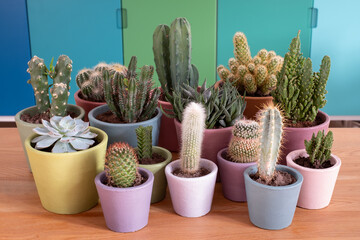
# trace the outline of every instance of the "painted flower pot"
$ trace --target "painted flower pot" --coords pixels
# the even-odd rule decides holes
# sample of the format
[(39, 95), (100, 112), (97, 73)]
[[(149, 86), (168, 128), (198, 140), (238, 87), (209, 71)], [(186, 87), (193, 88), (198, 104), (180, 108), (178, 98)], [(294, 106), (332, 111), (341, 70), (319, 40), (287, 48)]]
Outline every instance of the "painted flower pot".
[(272, 103), (273, 99), (273, 97), (272, 96), (260, 97), (245, 96), (246, 106), (246, 107), (243, 114), (246, 118), (247, 119), (251, 119), (255, 120), (256, 119), (256, 115), (259, 110), (260, 109), (265, 105)]
[(142, 176), (147, 178), (146, 182), (138, 186), (126, 188), (119, 188), (108, 186), (106, 184), (106, 176), (105, 172), (102, 172), (96, 176), (95, 181), (96, 186), (99, 196), (106, 224), (109, 229), (116, 232), (133, 232), (142, 229), (148, 224), (151, 196), (154, 179), (153, 175), (148, 169), (139, 168), (139, 172)]
[(152, 126), (152, 145), (157, 146), (158, 144), (159, 132), (162, 113), (158, 107), (157, 110), (157, 114), (152, 118), (148, 120), (140, 122), (134, 123), (109, 123), (101, 121), (95, 117), (110, 110), (107, 104), (97, 107), (90, 111), (88, 115), (89, 119), (90, 125), (101, 129), (107, 133), (109, 138), (108, 145), (117, 142), (126, 142), (133, 147), (137, 147), (137, 139), (135, 129), (141, 126)]
[(83, 108), (85, 111), (84, 121), (89, 121), (88, 117), (88, 113), (94, 108), (99, 106), (104, 105), (107, 103), (105, 102), (96, 102), (83, 99), (79, 94), (82, 92), (79, 89), (76, 93), (75, 91), (74, 97), (76, 105), (77, 105)]
[(291, 152), (295, 150), (301, 149), (305, 149), (304, 140), (310, 140), (312, 136), (313, 133), (317, 133), (318, 131), (325, 130), (326, 133), (327, 131), (330, 123), (330, 119), (328, 115), (325, 113), (321, 111), (319, 111), (317, 116), (320, 120), (321, 118), (322, 123), (316, 126), (312, 127), (299, 128), (285, 127), (284, 130), (282, 149), (282, 152), (280, 156), (280, 164), (286, 164), (286, 156)]
[(257, 166), (252, 166), (246, 169), (244, 173), (245, 185), (247, 198), (247, 202), (250, 220), (253, 224), (260, 228), (274, 230), (282, 229), (288, 227), (292, 222), (296, 207), (303, 179), (302, 175), (296, 170), (286, 166), (280, 165), (276, 166), (277, 171), (278, 170), (287, 172), (296, 178), (296, 182), (290, 185), (284, 186), (270, 186), (259, 183), (251, 179), (249, 175), (257, 173)]
[(286, 158), (287, 162), (287, 165), (297, 170), (302, 174), (304, 179), (303, 181), (297, 206), (308, 209), (320, 209), (328, 206), (332, 197), (333, 192), (341, 164), (341, 160), (336, 156), (332, 154), (330, 160), (333, 165), (332, 167), (323, 169), (314, 169), (301, 166), (294, 162), (294, 160), (301, 156), (308, 157), (308, 156), (304, 148), (300, 150), (296, 150), (289, 153)]
[[(26, 158), (31, 173), (31, 169), (29, 161), (28, 155), (25, 148), (25, 140), (31, 135), (35, 133), (31, 130), (34, 128), (38, 127), (42, 127), (42, 124), (34, 124), (23, 121), (20, 118), (22, 114), (29, 114), (34, 115), (38, 112), (36, 106), (33, 106), (22, 110), (15, 115), (15, 120), (17, 128), (19, 133)], [(78, 116), (76, 118), (82, 119), (84, 118), (85, 112), (81, 107), (74, 105), (68, 104), (68, 111), (73, 112)]]
[(161, 147), (153, 146), (152, 151), (164, 157), (165, 159), (164, 161), (156, 164), (139, 164), (139, 167), (147, 169), (151, 171), (154, 175), (154, 181), (151, 199), (151, 203), (155, 203), (160, 201), (164, 199), (166, 195), (166, 191), (167, 183), (165, 173), (165, 169), (166, 165), (170, 163), (172, 159), (172, 154), (166, 149)]
[(76, 214), (90, 209), (98, 204), (98, 197), (95, 185), (93, 180), (97, 174), (103, 171), (108, 137), (102, 130), (90, 127), (90, 131), (99, 135), (96, 137), (98, 144), (88, 149), (80, 151), (68, 153), (54, 153), (37, 150), (30, 143), (33, 138), (37, 136), (35, 133), (26, 139), (25, 144), (26, 150), (28, 154), (37, 190), (42, 206), (47, 210), (54, 213), (63, 214)]
[[(177, 134), (173, 119), (172, 118), (168, 118), (164, 113), (161, 118), (161, 122), (159, 134), (159, 146), (169, 150), (169, 151), (174, 152), (178, 152), (179, 150), (179, 142), (177, 137), (176, 136)], [(158, 103), (159, 108), (161, 106), (163, 110), (167, 112), (170, 111), (170, 114), (173, 108), (170, 102), (164, 101), (159, 100)]]
[(201, 177), (191, 178), (186, 178), (180, 177), (173, 175), (173, 171), (178, 168), (180, 168), (180, 160), (173, 161), (166, 166), (165, 171), (166, 177), (168, 182), (170, 194), (174, 211), (178, 214), (184, 217), (199, 217), (207, 214), (211, 209), (212, 202), (213, 198), (216, 179), (218, 169), (216, 165), (212, 161), (205, 159), (200, 159), (200, 167), (204, 167), (210, 171), (210, 173), (206, 175)]
[(223, 196), (232, 201), (241, 202), (246, 202), (246, 193), (245, 189), (244, 176), (243, 174), (246, 169), (251, 166), (256, 165), (256, 162), (246, 163), (238, 163), (230, 161), (224, 158), (228, 148), (224, 148), (218, 152), (217, 158), (218, 162), (218, 165), (222, 187)]

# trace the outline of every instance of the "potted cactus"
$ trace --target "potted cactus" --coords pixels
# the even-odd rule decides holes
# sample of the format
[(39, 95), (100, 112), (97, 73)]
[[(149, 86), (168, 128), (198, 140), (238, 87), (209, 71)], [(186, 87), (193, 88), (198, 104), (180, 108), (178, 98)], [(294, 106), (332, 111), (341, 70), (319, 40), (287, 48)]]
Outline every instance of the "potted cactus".
[[(166, 111), (172, 111), (172, 106), (169, 101), (171, 98), (174, 90), (179, 90), (182, 85), (189, 85), (196, 89), (198, 86), (198, 82), (199, 74), (197, 69), (191, 62), (191, 31), (190, 24), (186, 18), (177, 18), (172, 22), (170, 27), (164, 24), (159, 25), (155, 30), (153, 36), (153, 50), (156, 69), (161, 86), (162, 94), (159, 101), (159, 105)], [(179, 146), (177, 138), (175, 136), (176, 132), (173, 120), (165, 115), (162, 116), (159, 140), (159, 145), (171, 151), (179, 151)]]
[(112, 231), (121, 232), (133, 232), (141, 229), (147, 225), (149, 216), (150, 205), (152, 189), (154, 180), (154, 176), (151, 171), (143, 168), (138, 168), (138, 160), (135, 150), (126, 143), (119, 143), (111, 144), (106, 152), (105, 161), (105, 170), (96, 176), (95, 181), (107, 227)]
[(173, 207), (176, 213), (185, 217), (199, 217), (205, 215), (210, 211), (213, 197), (217, 173), (218, 169), (215, 163), (209, 160), (201, 158), (201, 152), (206, 116), (204, 107), (200, 103), (190, 102), (184, 112), (183, 120), (182, 137), (180, 159), (172, 162), (167, 165), (165, 169), (166, 179), (167, 177)]
[(234, 82), (241, 95), (246, 95), (245, 99), (247, 103), (247, 106), (244, 112), (244, 116), (249, 119), (255, 119), (256, 114), (261, 107), (272, 101), (271, 92), (276, 88), (277, 80), (277, 74), (280, 70), (283, 62), (283, 58), (279, 56), (273, 51), (267, 51), (266, 49), (262, 49), (252, 58), (249, 46), (245, 34), (241, 32), (237, 32), (233, 37), (234, 49), (234, 54), (235, 58), (230, 58), (228, 62), (229, 69), (222, 65), (218, 66), (217, 71), (221, 80), (217, 82), (217, 86), (226, 80)]
[(151, 90), (153, 83), (152, 79), (154, 68), (151, 66), (146, 65), (141, 68), (140, 76), (138, 78), (136, 71), (137, 58), (133, 56), (130, 61), (126, 75), (115, 73), (111, 71), (105, 71), (104, 78), (104, 91), (105, 99), (107, 104), (95, 108), (90, 111), (88, 115), (91, 126), (97, 127), (105, 131), (109, 137), (109, 144), (122, 141), (129, 143), (130, 146), (137, 147), (137, 141), (135, 129), (141, 125), (146, 126), (152, 125), (153, 129), (152, 134), (153, 134), (152, 145), (158, 145), (159, 130), (162, 112), (157, 107), (157, 103), (160, 93), (160, 89), (156, 88), (152, 91)]
[(284, 136), (283, 151), (281, 157), (281, 163), (285, 165), (285, 158), (288, 153), (292, 151), (304, 148), (304, 140), (310, 140), (313, 133), (323, 130), (327, 131), (330, 121), (329, 116), (325, 113), (318, 110), (326, 105), (325, 95), (327, 92), (325, 89), (330, 70), (330, 57), (324, 56), (322, 60), (319, 72), (313, 72), (312, 67), (312, 62), (310, 58), (306, 59), (302, 56), (300, 49), (300, 30), (297, 36), (292, 40), (288, 53), (286, 53), (283, 66), (278, 75), (277, 89), (273, 91), (274, 103), (278, 105), (284, 111), (284, 115), (287, 120), (286, 126), (284, 130), (285, 134)]
[(259, 148), (260, 144), (259, 139), (259, 125), (256, 121), (243, 119), (236, 122), (232, 129), (232, 136), (228, 148), (225, 148), (219, 151), (217, 157), (223, 195), (229, 200), (242, 202), (246, 201), (246, 197), (243, 173), (249, 166), (255, 165), (259, 155)]
[(251, 222), (258, 227), (266, 229), (282, 229), (287, 227), (291, 224), (295, 211), (303, 178), (301, 174), (296, 169), (281, 165), (276, 165), (279, 155), (283, 132), (283, 118), (278, 108), (272, 105), (268, 105), (259, 111), (260, 133), (260, 152), (259, 159), (256, 166), (252, 166), (246, 169), (244, 173), (245, 186), (247, 199), (248, 209)]
[(172, 158), (172, 154), (168, 150), (161, 147), (156, 146), (152, 146), (152, 126), (148, 126), (144, 127), (140, 125), (136, 130), (137, 140), (138, 144), (137, 145), (136, 151), (139, 163), (139, 167), (147, 169), (151, 171), (154, 175), (154, 181), (152, 194), (151, 199), (151, 203), (155, 203), (160, 201), (164, 199), (166, 194), (167, 181), (165, 175), (165, 168), (167, 164), (171, 162)]
[(98, 173), (104, 170), (104, 157), (108, 139), (106, 133), (97, 128), (89, 127), (89, 122), (84, 122), (80, 119), (73, 119), (69, 116), (64, 117), (54, 116), (49, 121), (43, 120), (43, 127), (38, 127), (34, 129), (35, 134), (29, 136), (25, 141), (25, 145), (33, 173), (34, 178), (42, 206), (48, 211), (60, 214), (76, 214), (87, 210), (95, 206), (98, 202), (98, 197), (93, 180)]
[[(84, 116), (84, 110), (79, 106), (67, 104), (68, 100), (70, 86), (69, 83), (71, 78), (72, 62), (70, 58), (65, 55), (60, 55), (54, 68), (52, 61), (49, 68), (46, 67), (44, 60), (36, 56), (33, 57), (28, 63), (29, 68), (26, 70), (30, 73), (31, 79), (27, 82), (32, 85), (34, 92), (36, 102), (36, 106), (30, 107), (22, 110), (16, 114), (15, 119), (16, 124), (21, 140), (28, 164), (29, 162), (24, 143), (27, 137), (33, 134), (32, 128), (41, 127), (41, 119), (49, 120), (53, 116), (63, 116), (71, 114), (74, 117), (82, 119)], [(52, 88), (48, 91), (51, 85), (49, 82), (48, 77), (49, 75), (53, 80)], [(49, 94), (51, 94), (52, 100), (50, 103)]]
[(323, 131), (319, 131), (316, 136), (314, 133), (310, 141), (305, 141), (305, 149), (296, 150), (289, 153), (286, 158), (288, 166), (298, 170), (303, 175), (304, 179), (301, 189), (299, 199), (297, 205), (300, 207), (308, 209), (319, 209), (327, 207), (330, 202), (340, 168), (341, 164), (340, 158), (331, 153), (331, 149), (333, 141), (333, 135), (330, 130), (326, 135)]

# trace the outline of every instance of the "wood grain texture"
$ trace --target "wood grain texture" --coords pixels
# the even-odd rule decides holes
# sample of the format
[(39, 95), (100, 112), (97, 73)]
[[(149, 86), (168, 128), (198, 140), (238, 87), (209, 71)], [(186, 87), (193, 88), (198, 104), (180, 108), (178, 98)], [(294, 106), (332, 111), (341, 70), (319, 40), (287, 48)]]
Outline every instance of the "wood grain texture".
[(217, 183), (211, 212), (207, 215), (199, 218), (186, 218), (176, 215), (173, 211), (169, 194), (162, 202), (151, 205), (149, 220), (148, 226), (138, 232), (125, 234), (113, 232), (107, 229), (100, 205), (84, 213), (73, 215), (59, 215), (48, 212), (42, 208), (32, 176), (28, 169), (16, 128), (1, 128), (0, 134), (0, 239), (140, 239), (360, 239), (360, 129), (332, 129), (335, 141), (332, 152), (343, 160), (331, 203), (327, 208), (320, 210), (309, 210), (297, 208), (292, 225), (286, 229), (277, 231), (263, 230), (256, 227), (250, 222), (246, 203), (238, 203), (230, 201), (224, 198), (221, 191), (221, 184)]

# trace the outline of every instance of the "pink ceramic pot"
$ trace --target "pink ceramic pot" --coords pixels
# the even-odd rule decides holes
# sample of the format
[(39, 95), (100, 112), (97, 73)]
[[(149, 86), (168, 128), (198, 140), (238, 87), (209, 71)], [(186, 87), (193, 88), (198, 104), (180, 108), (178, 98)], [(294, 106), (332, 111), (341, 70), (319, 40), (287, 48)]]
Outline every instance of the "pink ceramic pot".
[(314, 169), (301, 166), (295, 163), (294, 160), (301, 156), (308, 157), (305, 149), (301, 149), (289, 153), (286, 158), (287, 165), (299, 171), (303, 176), (303, 183), (301, 188), (300, 195), (298, 201), (297, 206), (308, 209), (320, 209), (325, 207), (329, 205), (335, 185), (341, 164), (341, 160), (336, 156), (332, 154), (330, 161), (334, 164), (332, 167), (324, 169)]
[(313, 133), (317, 134), (316, 133), (321, 130), (325, 130), (326, 133), (327, 131), (330, 123), (330, 119), (328, 115), (325, 113), (321, 111), (319, 111), (317, 116), (321, 119), (323, 123), (319, 125), (313, 127), (301, 128), (294, 128), (286, 127), (284, 128), (284, 132), (282, 148), (282, 154), (281, 152), (279, 163), (285, 165), (286, 163), (286, 156), (292, 151), (300, 149), (305, 149), (304, 140), (310, 140), (312, 136)]
[(95, 102), (82, 99), (79, 95), (80, 91), (79, 89), (74, 95), (74, 97), (76, 105), (80, 106), (81, 107), (85, 110), (85, 114), (84, 121), (88, 122), (89, 121), (88, 116), (88, 114), (93, 108), (106, 104), (106, 102)]
[[(169, 150), (169, 151), (174, 152), (178, 152), (179, 150), (179, 144), (178, 139), (176, 136), (176, 131), (174, 123), (174, 121), (172, 118), (168, 118), (164, 113), (161, 118), (161, 122), (159, 134), (159, 146)], [(171, 110), (173, 109), (172, 105), (168, 102), (159, 100), (158, 103), (159, 108), (161, 106), (163, 110), (170, 114), (172, 113)]]
[(230, 161), (224, 158), (226, 151), (227, 153), (227, 147), (218, 152), (217, 156), (217, 160), (220, 176), (222, 187), (223, 194), (227, 199), (238, 202), (246, 202), (246, 195), (244, 177), (244, 173), (245, 169), (251, 166), (256, 165), (256, 162), (246, 163), (238, 163)]

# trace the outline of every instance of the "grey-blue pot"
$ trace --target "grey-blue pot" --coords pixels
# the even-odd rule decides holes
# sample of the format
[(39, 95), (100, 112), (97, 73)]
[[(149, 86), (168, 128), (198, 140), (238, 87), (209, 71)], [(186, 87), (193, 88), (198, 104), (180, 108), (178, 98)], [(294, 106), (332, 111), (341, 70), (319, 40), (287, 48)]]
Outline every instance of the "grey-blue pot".
[(244, 173), (245, 185), (250, 221), (255, 225), (260, 228), (272, 230), (279, 230), (288, 227), (292, 222), (296, 207), (303, 179), (302, 175), (295, 169), (283, 165), (279, 165), (275, 168), (278, 170), (287, 172), (296, 178), (296, 182), (290, 185), (284, 186), (270, 186), (259, 183), (251, 179), (249, 175), (253, 174), (257, 172), (257, 166), (252, 166), (246, 169)]
[(152, 132), (152, 145), (157, 146), (158, 144), (159, 132), (162, 113), (158, 107), (156, 116), (148, 120), (142, 122), (132, 123), (108, 123), (99, 120), (95, 117), (109, 110), (108, 105), (102, 105), (91, 110), (88, 115), (90, 125), (98, 128), (106, 132), (108, 136), (108, 146), (113, 143), (118, 142), (126, 142), (133, 147), (137, 147), (137, 141), (135, 129), (142, 125), (143, 126), (147, 126), (151, 125), (153, 127)]

